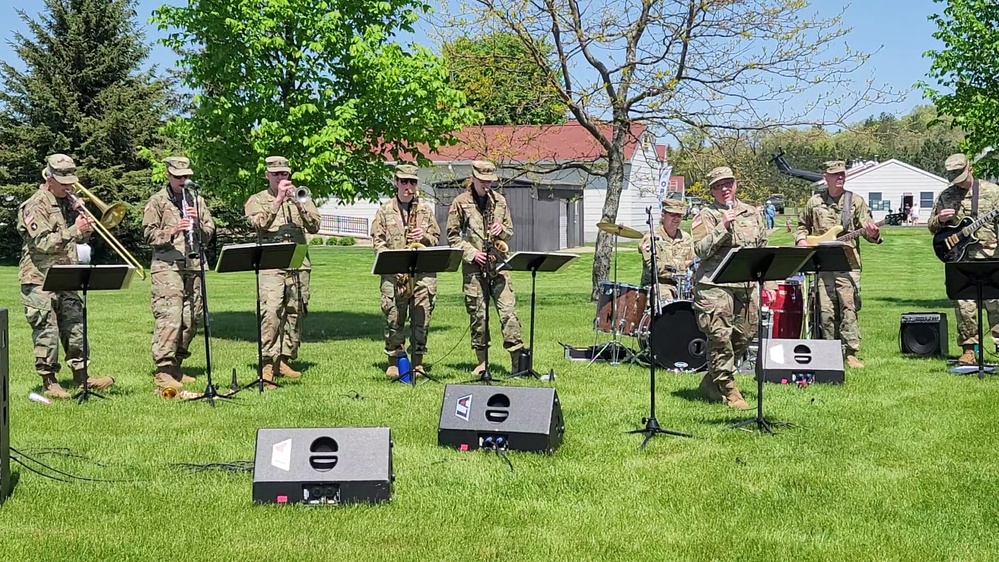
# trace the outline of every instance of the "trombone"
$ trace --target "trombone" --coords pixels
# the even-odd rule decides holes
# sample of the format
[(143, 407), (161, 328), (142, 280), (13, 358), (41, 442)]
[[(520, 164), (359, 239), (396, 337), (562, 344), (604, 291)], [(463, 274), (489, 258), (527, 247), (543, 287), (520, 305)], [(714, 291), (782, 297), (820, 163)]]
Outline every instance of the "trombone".
[[(79, 183), (74, 183), (72, 191), (67, 191), (67, 196), (80, 213), (85, 215), (99, 236), (130, 266), (135, 268), (140, 278), (144, 280), (146, 277), (144, 268), (124, 246), (121, 242), (116, 239), (110, 231), (120, 223), (126, 215), (128, 208), (124, 203), (120, 202), (108, 205)], [(97, 207), (101, 214), (100, 220), (94, 217), (85, 204), (88, 199)], [(47, 180), (47, 170), (43, 168), (42, 173), (43, 180)]]

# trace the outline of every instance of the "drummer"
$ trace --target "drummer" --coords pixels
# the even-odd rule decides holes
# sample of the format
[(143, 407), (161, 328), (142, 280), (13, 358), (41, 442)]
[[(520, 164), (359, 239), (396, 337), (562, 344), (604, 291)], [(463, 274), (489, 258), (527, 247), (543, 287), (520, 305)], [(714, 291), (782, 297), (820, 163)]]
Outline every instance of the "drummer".
[[(693, 240), (690, 234), (680, 230), (680, 223), (685, 211), (684, 202), (677, 200), (669, 199), (662, 202), (661, 224), (656, 230), (655, 238), (656, 262), (661, 293), (660, 300), (674, 300), (680, 298), (691, 298), (680, 289), (685, 286), (685, 275), (696, 259)], [(642, 239), (639, 246), (643, 260), (643, 271), (641, 281), (643, 288), (653, 283), (652, 273), (651, 236), (647, 233)]]

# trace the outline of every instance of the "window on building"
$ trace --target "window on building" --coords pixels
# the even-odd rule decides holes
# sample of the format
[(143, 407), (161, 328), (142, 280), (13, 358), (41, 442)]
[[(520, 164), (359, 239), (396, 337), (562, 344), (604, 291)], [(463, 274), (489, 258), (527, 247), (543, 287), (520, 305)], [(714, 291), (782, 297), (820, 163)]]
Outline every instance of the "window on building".
[(870, 192), (868, 196), (868, 201), (871, 211), (886, 211), (890, 210), (890, 202), (886, 200), (882, 200), (882, 192)]
[(934, 201), (934, 196), (933, 192), (922, 191), (924, 192), (920, 192), (920, 198), (919, 207), (922, 209), (928, 209), (932, 208)]

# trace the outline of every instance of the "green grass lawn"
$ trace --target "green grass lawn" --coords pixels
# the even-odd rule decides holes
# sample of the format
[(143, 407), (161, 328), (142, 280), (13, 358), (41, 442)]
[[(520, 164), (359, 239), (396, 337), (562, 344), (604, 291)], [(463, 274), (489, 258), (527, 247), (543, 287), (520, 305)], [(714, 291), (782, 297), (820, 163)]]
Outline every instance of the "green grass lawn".
[[(370, 250), (335, 248), (314, 250), (313, 295), (302, 348), (304, 379), (263, 395), (248, 392), (212, 410), (206, 403), (171, 402), (155, 397), (149, 348), (152, 327), (148, 280), (120, 293), (92, 293), (90, 303), (93, 374), (113, 373), (119, 382), (104, 401), (42, 405), (26, 399), (40, 382), (32, 369), (30, 331), (21, 312), (15, 267), (0, 268), (2, 303), (11, 309), (11, 440), (14, 446), (68, 472), (117, 481), (57, 483), (17, 467), (16, 493), (0, 508), (0, 557), (4, 560), (761, 560), (996, 560), (999, 555), (999, 463), (999, 382), (947, 374), (944, 360), (902, 358), (898, 348), (899, 316), (906, 311), (948, 311), (953, 336), (955, 321), (943, 288), (943, 267), (932, 255), (925, 229), (888, 228), (883, 246), (863, 246), (862, 371), (849, 371), (845, 386), (767, 386), (767, 416), (795, 424), (772, 437), (725, 428), (749, 415), (702, 401), (695, 390), (701, 375), (662, 373), (659, 377), (659, 420), (663, 426), (694, 434), (694, 439), (659, 437), (639, 451), (641, 437), (624, 433), (639, 426), (648, 408), (648, 371), (636, 366), (589, 365), (565, 360), (559, 342), (592, 345), (594, 305), (589, 302), (591, 254), (556, 274), (539, 275), (536, 368), (555, 370), (567, 426), (564, 444), (553, 456), (511, 452), (514, 472), (494, 455), (437, 448), (435, 437), (444, 385), (425, 383), (414, 389), (384, 381), (379, 299)], [(396, 478), (394, 501), (384, 505), (325, 508), (253, 505), (250, 474), (194, 473), (171, 467), (172, 463), (252, 459), (257, 427), (391, 426)], [(208, 275), (214, 375), (227, 386), (233, 369), (248, 383), (256, 353), (252, 274)], [(446, 383), (466, 380), (473, 364), (458, 274), (443, 274), (430, 339), (431, 372)], [(637, 285), (641, 264), (637, 252), (621, 252), (620, 279)], [(519, 313), (527, 335), (530, 276), (515, 274)], [(199, 337), (190, 363), (203, 385), (204, 347)], [(755, 384), (744, 374), (738, 381), (755, 408)], [(62, 446), (90, 460), (41, 453)], [(509, 371), (508, 356), (495, 357), (502, 375)], [(791, 236), (779, 228), (772, 241), (785, 244)]]

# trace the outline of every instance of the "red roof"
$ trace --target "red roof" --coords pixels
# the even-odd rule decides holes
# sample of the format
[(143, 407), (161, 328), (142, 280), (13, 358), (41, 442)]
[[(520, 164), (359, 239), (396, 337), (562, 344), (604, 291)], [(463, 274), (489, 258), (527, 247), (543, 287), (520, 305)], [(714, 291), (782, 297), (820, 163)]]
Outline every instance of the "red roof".
[(683, 192), (685, 185), (685, 180), (684, 176), (671, 176), (668, 182), (667, 191), (676, 191)]
[[(458, 161), (484, 158), (499, 162), (508, 161), (536, 162), (541, 161), (568, 161), (597, 160), (605, 154), (603, 148), (585, 127), (574, 121), (569, 123), (557, 125), (522, 125), (518, 126), (492, 125), (467, 127), (457, 132), (458, 144), (441, 147), (434, 153), (424, 155), (433, 160)], [(640, 124), (634, 124), (625, 148), (625, 158), (630, 160), (646, 127)], [(611, 124), (600, 124), (601, 133), (609, 137), (611, 133)], [(664, 154), (665, 148), (656, 147), (657, 153)]]

